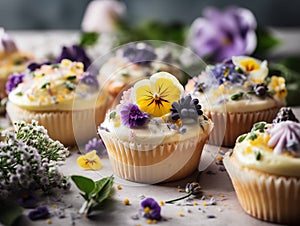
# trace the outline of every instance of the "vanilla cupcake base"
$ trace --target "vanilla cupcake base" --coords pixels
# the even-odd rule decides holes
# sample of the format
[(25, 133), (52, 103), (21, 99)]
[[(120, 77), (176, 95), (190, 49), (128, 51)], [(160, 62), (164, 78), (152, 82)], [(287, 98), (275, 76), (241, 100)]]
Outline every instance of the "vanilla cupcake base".
[(108, 132), (100, 129), (99, 133), (105, 144), (108, 152), (110, 161), (114, 171), (120, 177), (131, 181), (152, 184), (177, 180), (185, 177), (193, 173), (197, 168), (199, 164), (203, 148), (208, 138), (208, 135), (204, 135), (200, 139), (199, 136), (177, 142), (167, 143), (163, 143), (158, 145), (152, 144), (140, 144), (124, 141), (114, 137)]
[(5, 98), (3, 97), (7, 97), (6, 90), (6, 84), (7, 80), (6, 76), (5, 78), (0, 77), (0, 99)]
[(97, 127), (104, 119), (107, 107), (110, 105), (108, 98), (107, 100), (102, 103), (94, 108), (82, 110), (58, 111), (45, 112), (25, 110), (10, 102), (7, 103), (7, 113), (12, 122), (23, 120), (22, 121), (30, 122), (34, 120), (38, 121), (40, 125), (44, 126), (47, 130), (50, 137), (54, 140), (58, 140), (65, 145), (71, 145), (80, 144), (84, 143), (90, 139), (97, 136)]
[(238, 136), (242, 134), (246, 133), (250, 131), (254, 123), (262, 121), (268, 122), (272, 122), (272, 121), (276, 116), (279, 110), (283, 106), (274, 107), (269, 109), (256, 111), (252, 112), (215, 112), (205, 111), (205, 113), (214, 123), (214, 127), (212, 131), (210, 136), (209, 143), (218, 146), (233, 147), (235, 143)]
[(299, 224), (300, 218), (300, 210), (299, 206), (300, 200), (300, 178), (279, 176), (270, 174), (256, 170), (251, 169), (241, 166), (236, 159), (232, 159), (228, 156), (226, 156), (223, 161), (227, 171), (231, 179), (241, 206), (250, 215), (259, 219), (272, 222), (290, 224)]

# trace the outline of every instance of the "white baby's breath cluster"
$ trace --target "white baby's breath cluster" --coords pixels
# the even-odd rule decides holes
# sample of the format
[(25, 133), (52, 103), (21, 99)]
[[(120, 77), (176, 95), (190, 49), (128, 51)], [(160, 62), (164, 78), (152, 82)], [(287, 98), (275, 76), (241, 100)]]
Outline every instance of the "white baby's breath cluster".
[(15, 132), (10, 132), (6, 131), (2, 133), (4, 141), (0, 143), (0, 198), (4, 198), (16, 191), (28, 190), (32, 191), (41, 189), (45, 192), (49, 192), (53, 188), (57, 188), (68, 189), (70, 186), (68, 179), (59, 172), (58, 165), (64, 161), (68, 155), (68, 151), (59, 141), (54, 141), (48, 136), (47, 131), (44, 127), (38, 125), (37, 121), (32, 121), (31, 125), (24, 122), (15, 122)]

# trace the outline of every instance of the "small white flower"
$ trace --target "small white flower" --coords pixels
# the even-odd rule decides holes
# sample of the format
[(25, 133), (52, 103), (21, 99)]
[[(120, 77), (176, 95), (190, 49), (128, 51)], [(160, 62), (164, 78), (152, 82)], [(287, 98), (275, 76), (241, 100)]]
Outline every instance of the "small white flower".
[(267, 76), (269, 71), (267, 65), (267, 60), (261, 61), (255, 58), (246, 56), (233, 56), (232, 59), (233, 64), (239, 68), (245, 73), (249, 75), (249, 78), (251, 82), (255, 84), (262, 83), (265, 79)]

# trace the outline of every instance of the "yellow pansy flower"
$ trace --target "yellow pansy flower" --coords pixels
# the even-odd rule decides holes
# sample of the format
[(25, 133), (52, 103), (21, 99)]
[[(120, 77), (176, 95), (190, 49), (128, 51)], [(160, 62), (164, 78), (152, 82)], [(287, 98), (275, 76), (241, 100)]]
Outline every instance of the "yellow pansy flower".
[(155, 117), (160, 117), (170, 112), (171, 106), (174, 101), (178, 101), (184, 92), (184, 90), (182, 86), (176, 78), (172, 75), (166, 72), (160, 72), (153, 75), (148, 79), (141, 80), (135, 84), (132, 92), (133, 98), (132, 98), (136, 103), (139, 106), (140, 110), (145, 112)]
[(285, 83), (285, 79), (283, 77), (273, 76), (272, 75), (271, 80), (268, 86), (269, 90), (274, 91), (275, 91), (275, 96), (281, 99), (284, 99), (287, 95), (287, 91)]
[(267, 61), (261, 61), (255, 58), (246, 56), (233, 56), (232, 59), (233, 64), (241, 69), (243, 72), (248, 74), (249, 76), (250, 81), (254, 84), (256, 84), (264, 82), (265, 78), (267, 77), (268, 73)]
[(92, 150), (94, 151), (89, 152), (84, 155), (79, 156), (77, 159), (77, 163), (81, 168), (94, 170), (98, 170), (102, 168), (102, 163), (101, 165), (100, 157), (97, 155), (96, 150)]

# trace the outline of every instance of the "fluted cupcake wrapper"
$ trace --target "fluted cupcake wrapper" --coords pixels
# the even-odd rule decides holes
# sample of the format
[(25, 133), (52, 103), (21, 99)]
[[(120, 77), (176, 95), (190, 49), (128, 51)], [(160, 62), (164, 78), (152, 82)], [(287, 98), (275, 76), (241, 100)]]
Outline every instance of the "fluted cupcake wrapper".
[(197, 136), (188, 139), (170, 143), (154, 144), (139, 144), (132, 142), (123, 141), (111, 135), (110, 133), (103, 130), (99, 130), (99, 133), (105, 144), (108, 152), (110, 161), (114, 171), (120, 177), (131, 181), (152, 184), (169, 181), (177, 180), (185, 177), (191, 174), (197, 169), (200, 159), (204, 144), (206, 143), (208, 136), (206, 135), (201, 138)]
[(238, 136), (242, 134), (246, 133), (250, 131), (254, 123), (262, 121), (268, 122), (272, 122), (272, 121), (276, 116), (281, 106), (280, 107), (276, 107), (269, 109), (251, 112), (208, 112), (210, 111), (205, 112), (208, 117), (214, 122), (214, 127), (210, 136), (209, 143), (218, 146), (233, 147), (235, 143)]
[(104, 119), (107, 106), (109, 103), (107, 100), (105, 103), (94, 108), (82, 110), (78, 110), (45, 112), (29, 111), (21, 108), (10, 102), (8, 102), (7, 107), (7, 111), (8, 115), (12, 122), (23, 120), (22, 121), (30, 122), (34, 120), (38, 121), (40, 125), (44, 126), (47, 130), (50, 137), (54, 140), (58, 140), (65, 145), (70, 145), (81, 144), (86, 142), (90, 139), (97, 136), (97, 127)]
[(300, 218), (300, 210), (299, 206), (300, 200), (300, 178), (279, 176), (274, 175), (242, 167), (235, 163), (233, 164), (229, 157), (225, 157), (223, 161), (227, 171), (231, 179), (241, 206), (246, 212), (252, 216), (265, 221), (269, 221), (278, 223), (293, 224), (299, 224)]

